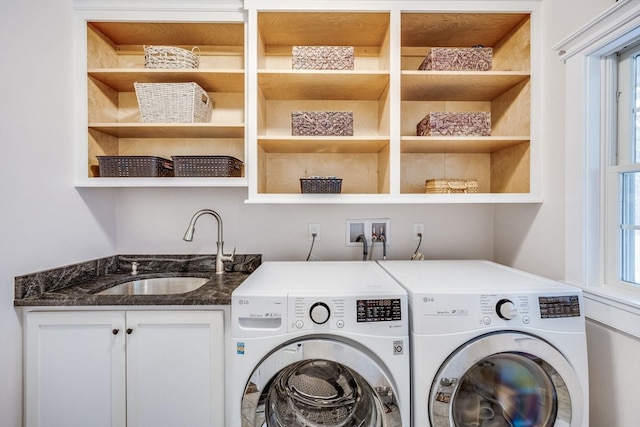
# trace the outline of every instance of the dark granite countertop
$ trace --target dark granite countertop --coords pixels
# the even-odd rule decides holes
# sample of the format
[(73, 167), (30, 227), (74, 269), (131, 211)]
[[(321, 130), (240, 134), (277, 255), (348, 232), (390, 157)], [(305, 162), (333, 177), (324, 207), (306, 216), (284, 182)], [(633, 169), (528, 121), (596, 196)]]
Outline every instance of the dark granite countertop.
[[(261, 255), (236, 255), (233, 262), (225, 262), (225, 274), (215, 274), (215, 255), (116, 255), (113, 256), (16, 277), (14, 306), (31, 307), (39, 306), (56, 307), (80, 306), (187, 305), (230, 305), (232, 291), (244, 281), (261, 263)], [(157, 277), (177, 277), (180, 276), (212, 278), (202, 286), (194, 291), (178, 294), (156, 295), (95, 295), (100, 291), (130, 280)], [(138, 275), (131, 275), (132, 262), (137, 262)]]

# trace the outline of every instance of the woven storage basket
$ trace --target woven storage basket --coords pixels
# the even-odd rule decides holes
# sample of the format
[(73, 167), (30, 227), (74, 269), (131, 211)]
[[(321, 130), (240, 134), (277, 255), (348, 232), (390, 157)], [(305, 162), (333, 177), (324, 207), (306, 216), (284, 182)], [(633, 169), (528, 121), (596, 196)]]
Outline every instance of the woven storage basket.
[(292, 69), (330, 70), (354, 70), (354, 48), (349, 46), (292, 46)]
[(353, 113), (350, 111), (292, 111), (292, 135), (297, 136), (353, 136)]
[(99, 164), (99, 172), (101, 177), (173, 177), (173, 161), (164, 158), (153, 156), (97, 156)]
[(205, 123), (210, 122), (214, 103), (209, 96), (198, 84), (193, 82), (185, 83), (136, 83), (134, 85), (143, 122), (148, 123)]
[(229, 156), (197, 156), (172, 156), (174, 164), (174, 175), (177, 177), (238, 177), (242, 176), (242, 168), (243, 162), (236, 158)]
[(455, 48), (435, 47), (430, 49), (425, 58), (418, 69), (423, 70), (452, 71), (487, 71), (492, 69), (492, 48), (479, 47), (465, 48)]
[(326, 177), (310, 177), (308, 178), (300, 178), (301, 190), (302, 193), (341, 193), (342, 178)]
[(191, 51), (177, 47), (165, 46), (144, 46), (145, 57), (144, 64), (145, 68), (154, 69), (197, 69), (199, 65), (198, 47), (194, 47)]
[(416, 136), (491, 136), (491, 112), (430, 112), (416, 125)]
[(478, 185), (476, 179), (430, 179), (426, 181), (425, 186), (427, 194), (474, 193), (478, 193)]

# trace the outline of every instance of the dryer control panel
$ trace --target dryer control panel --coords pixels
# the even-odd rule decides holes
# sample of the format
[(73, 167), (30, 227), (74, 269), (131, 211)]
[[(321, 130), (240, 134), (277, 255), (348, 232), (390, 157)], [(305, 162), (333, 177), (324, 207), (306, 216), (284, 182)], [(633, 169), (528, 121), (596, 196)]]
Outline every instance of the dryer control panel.
[(549, 294), (501, 293), (458, 294), (429, 293), (413, 299), (413, 332), (421, 334), (434, 334), (451, 333), (478, 329), (510, 327), (526, 327), (567, 331), (580, 331), (584, 326), (580, 295), (567, 293)]

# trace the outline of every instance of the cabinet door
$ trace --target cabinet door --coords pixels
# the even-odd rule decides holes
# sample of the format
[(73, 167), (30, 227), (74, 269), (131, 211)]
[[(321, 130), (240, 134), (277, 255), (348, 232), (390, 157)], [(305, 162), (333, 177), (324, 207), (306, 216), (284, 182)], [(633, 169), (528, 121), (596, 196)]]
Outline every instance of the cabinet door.
[(223, 312), (200, 311), (196, 312), (137, 312), (127, 312), (127, 418), (129, 427), (190, 426), (224, 426), (223, 375)]
[(104, 427), (125, 426), (125, 347), (124, 331), (125, 317), (123, 312), (32, 312), (26, 314), (25, 327), (25, 423), (27, 427), (59, 426), (70, 427)]

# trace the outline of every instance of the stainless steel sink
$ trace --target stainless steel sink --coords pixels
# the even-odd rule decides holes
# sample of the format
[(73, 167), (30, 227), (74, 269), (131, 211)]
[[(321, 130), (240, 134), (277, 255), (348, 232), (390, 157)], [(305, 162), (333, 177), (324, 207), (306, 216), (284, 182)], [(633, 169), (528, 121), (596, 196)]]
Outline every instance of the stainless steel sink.
[(157, 278), (137, 279), (119, 284), (96, 293), (96, 295), (154, 295), (177, 294), (189, 292), (199, 288), (211, 279), (196, 277), (159, 277)]

